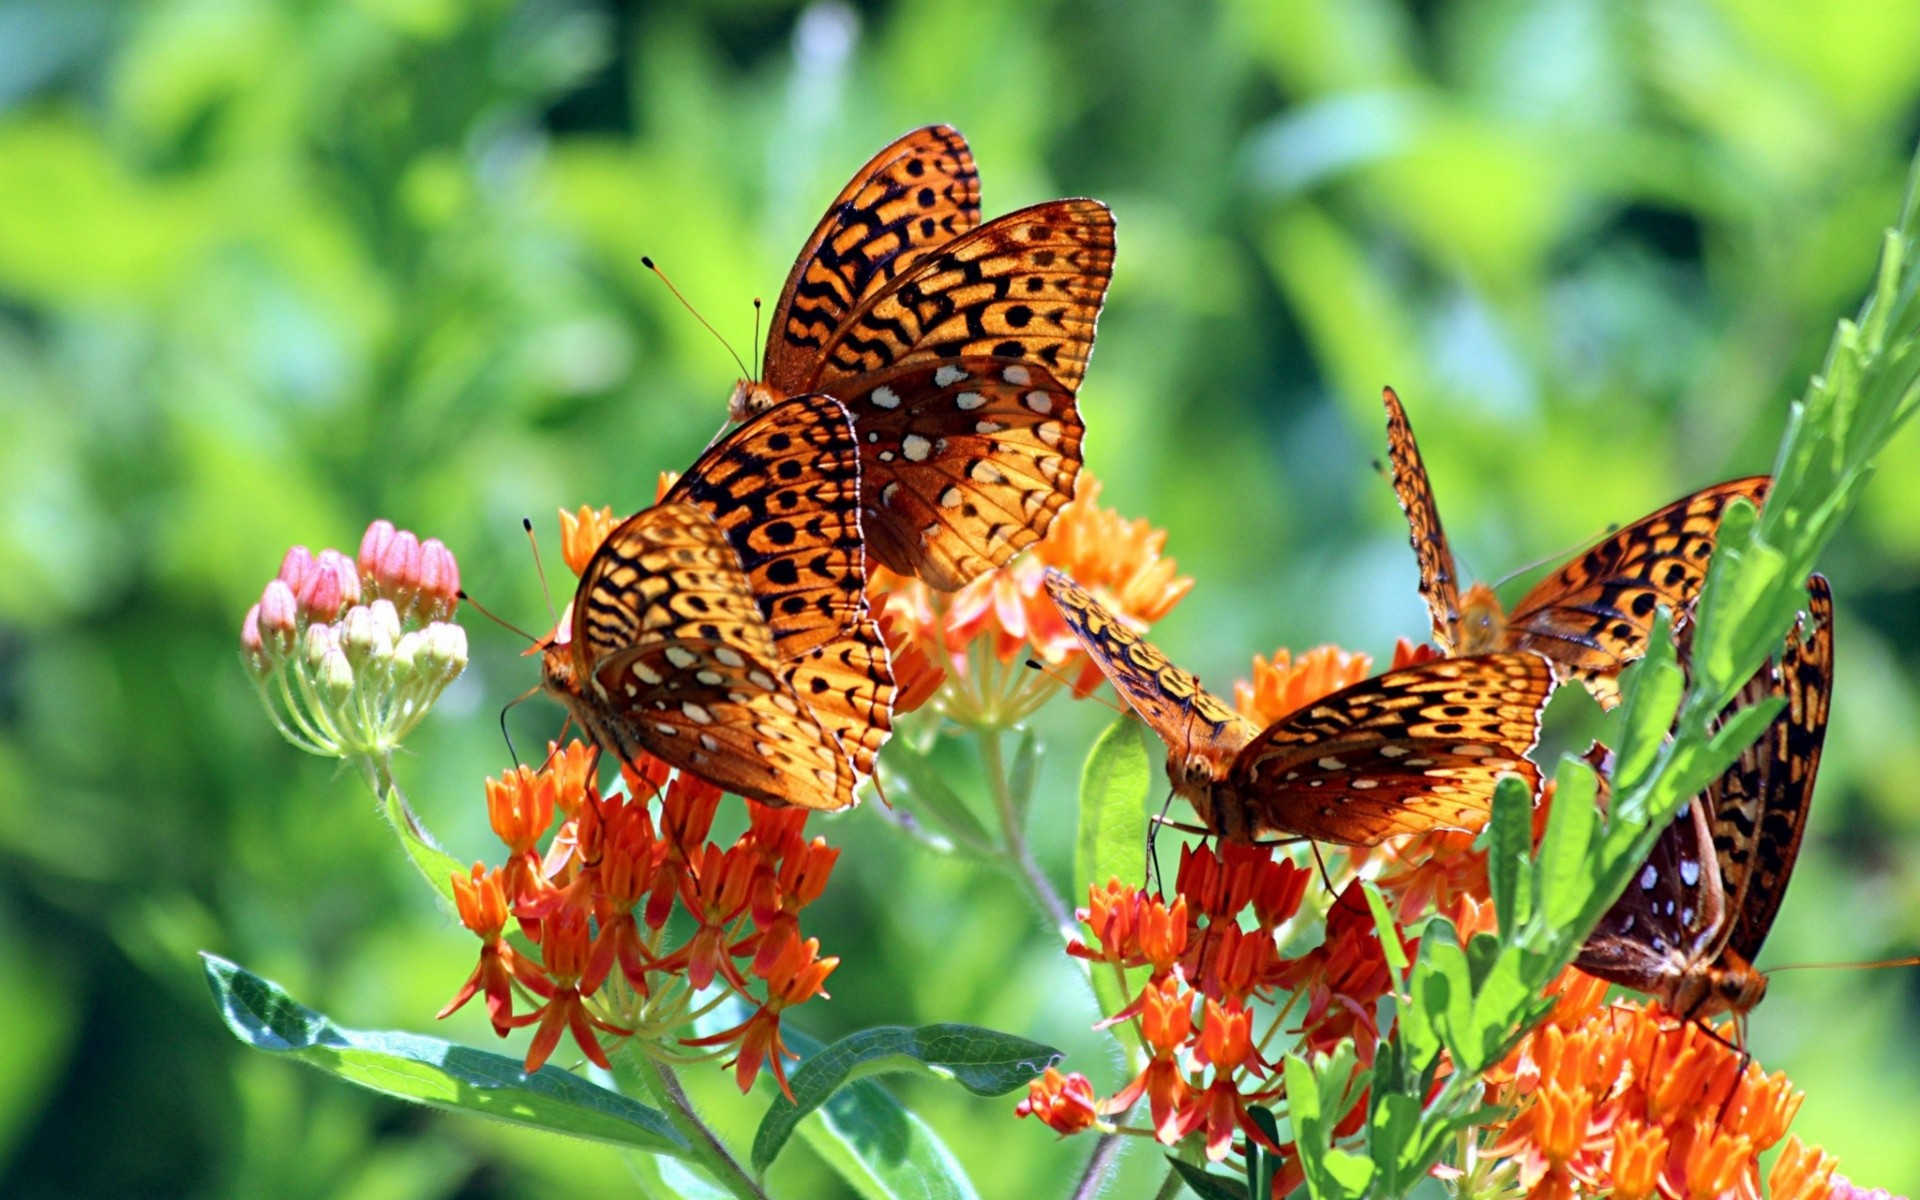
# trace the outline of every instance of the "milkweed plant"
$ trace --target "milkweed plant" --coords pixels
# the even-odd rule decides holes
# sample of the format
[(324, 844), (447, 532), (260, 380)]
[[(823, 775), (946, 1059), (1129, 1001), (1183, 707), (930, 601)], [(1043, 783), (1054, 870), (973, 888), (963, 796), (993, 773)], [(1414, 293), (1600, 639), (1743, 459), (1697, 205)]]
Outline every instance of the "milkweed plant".
[[(445, 1014), (478, 1002), (498, 1035), (533, 1029), (523, 1058), (409, 1033), (346, 1029), (236, 963), (204, 956), (220, 1015), (243, 1042), (401, 1099), (627, 1148), (656, 1194), (767, 1197), (766, 1171), (797, 1132), (863, 1196), (980, 1195), (931, 1127), (871, 1078), (913, 1070), (1005, 1105), (1010, 1137), (1051, 1132), (1086, 1163), (1075, 1196), (1095, 1195), (1129, 1146), (1166, 1156), (1164, 1197), (1399, 1197), (1431, 1177), (1458, 1196), (1813, 1197), (1867, 1195), (1789, 1130), (1801, 1093), (1735, 1047), (1731, 1027), (1679, 1022), (1570, 968), (1585, 938), (1640, 868), (1661, 829), (1766, 727), (1776, 705), (1716, 719), (1793, 623), (1807, 575), (1866, 487), (1876, 456), (1920, 402), (1920, 216), (1912, 177), (1898, 225), (1886, 232), (1871, 294), (1834, 335), (1822, 369), (1793, 407), (1763, 509), (1738, 501), (1724, 518), (1682, 670), (1663, 613), (1644, 661), (1627, 673), (1609, 805), (1585, 760), (1561, 759), (1538, 806), (1517, 777), (1503, 779), (1485, 832), (1421, 834), (1371, 849), (1182, 844), (1171, 880), (1142, 878), (1158, 787), (1143, 727), (1123, 716), (1094, 744), (1082, 770), (1071, 892), (1040, 869), (1026, 833), (1041, 748), (1024, 722), (1043, 705), (1090, 694), (1102, 680), (1041, 586), (1048, 567), (1071, 575), (1137, 629), (1166, 617), (1193, 585), (1164, 553), (1165, 533), (1106, 509), (1090, 475), (1036, 547), (949, 595), (876, 569), (869, 595), (893, 656), (900, 730), (879, 761), (888, 819), (913, 845), (997, 868), (1059, 933), (1062, 954), (1085, 973), (1129, 1080), (1106, 1096), (1056, 1050), (1012, 1032), (961, 1024), (865, 1029), (824, 1045), (804, 1032), (838, 965), (832, 930), (802, 923), (833, 873), (832, 820), (740, 800), (651, 759), (616, 764), (575, 739), (474, 787), (502, 847), (493, 863), (459, 863), (442, 850), (403, 796), (396, 754), (467, 662), (456, 557), (440, 543), (375, 520), (355, 555), (294, 547), (243, 622), (240, 654), (273, 724), (295, 747), (343, 762), (372, 790), (404, 853), (478, 946), (470, 976), (448, 980)], [(1261, 725), (1373, 672), (1368, 656), (1328, 648), (1256, 658), (1234, 698), (1241, 714)], [(751, 1145), (731, 1145), (702, 1118), (681, 1080), (717, 1069), (768, 1103)], [(562, 514), (564, 554), (577, 573), (613, 523), (610, 510)], [(976, 757), (987, 794), (969, 797), (930, 753), (943, 740)], [(747, 828), (725, 846), (712, 837), (717, 810), (746, 803)], [(1403, 641), (1395, 667), (1424, 653)]]

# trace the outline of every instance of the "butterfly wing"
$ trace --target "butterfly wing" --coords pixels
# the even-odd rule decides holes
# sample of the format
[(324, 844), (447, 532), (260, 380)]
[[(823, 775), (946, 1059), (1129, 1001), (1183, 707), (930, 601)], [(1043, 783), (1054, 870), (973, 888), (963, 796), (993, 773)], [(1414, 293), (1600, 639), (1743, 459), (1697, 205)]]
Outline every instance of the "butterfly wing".
[(791, 687), (760, 661), (744, 658), (726, 644), (705, 641), (651, 639), (602, 660), (592, 678), (614, 719), (601, 723), (623, 761), (631, 761), (639, 748), (734, 793), (769, 804), (836, 810), (854, 803), (852, 766), (839, 741), (798, 698)]
[(1219, 806), (1237, 805), (1247, 837), (1280, 836), (1367, 846), (1392, 836), (1438, 829), (1480, 830), (1489, 818), (1495, 784), (1502, 774), (1516, 774), (1536, 791), (1539, 771), (1526, 756), (1538, 738), (1540, 714), (1555, 683), (1547, 660), (1529, 652), (1434, 660), (1375, 676), (1301, 708), (1266, 729), (1234, 759)]
[(1076, 391), (1084, 375), (1113, 262), (1113, 219), (1105, 205), (1087, 198), (1051, 201), (997, 218), (925, 256), (863, 300), (819, 347), (804, 374), (795, 374), (791, 390), (860, 390), (861, 378), (893, 367), (963, 358), (989, 357), (1046, 369), (1060, 385)]
[(1405, 410), (1393, 389), (1384, 388), (1383, 399), (1387, 412), (1388, 445), (1394, 490), (1409, 523), (1410, 541), (1418, 561), (1421, 595), (1430, 611), (1435, 642), (1448, 657), (1459, 652), (1461, 644), (1461, 604), (1455, 562), (1443, 529), (1435, 498)]
[(1218, 762), (1223, 772), (1230, 758), (1256, 736), (1255, 727), (1202, 687), (1196, 676), (1170, 663), (1163, 653), (1136, 633), (1069, 576), (1050, 568), (1044, 581), (1050, 596), (1081, 644), (1122, 698), (1179, 758), (1208, 757)]
[(1684, 978), (1702, 970), (1718, 956), (1731, 930), (1720, 874), (1716, 867), (1707, 805), (1698, 797), (1659, 835), (1645, 864), (1588, 937), (1574, 963), (1581, 971), (1656, 997), (1670, 1010), (1678, 1007), (1675, 994)]
[(1581, 679), (1605, 708), (1619, 701), (1618, 672), (1645, 652), (1656, 608), (1664, 604), (1682, 620), (1700, 591), (1726, 507), (1737, 497), (1761, 504), (1772, 480), (1760, 475), (1718, 484), (1678, 500), (1612, 535), (1536, 585), (1513, 609), (1507, 620), (1507, 647), (1545, 653), (1570, 675)]
[(948, 125), (934, 125), (912, 131), (875, 155), (833, 201), (803, 248), (783, 288), (772, 319), (764, 366), (765, 380), (788, 394), (810, 389), (809, 372), (831, 338), (843, 328), (850, 313), (878, 289), (936, 249), (979, 224), (979, 179), (965, 138)]
[(778, 659), (790, 659), (835, 639), (866, 614), (865, 569), (859, 513), (860, 462), (847, 410), (830, 396), (810, 395), (785, 401), (725, 435), (700, 456), (668, 493), (666, 501), (696, 505), (707, 513), (731, 543), (776, 642)]
[(851, 760), (857, 777), (871, 776), (877, 754), (890, 736), (893, 709), (897, 694), (888, 651), (873, 617), (864, 613), (846, 635), (808, 651), (782, 665), (783, 678), (817, 720), (838, 739)]
[(860, 438), (862, 515), (869, 556), (898, 573), (919, 576), (935, 589), (952, 590), (1006, 561), (1043, 535), (1060, 509), (1072, 498), (1081, 463), (1083, 428), (1072, 392), (1039, 367), (982, 357), (892, 367), (861, 378), (858, 389), (842, 393)]
[(1788, 703), (1770, 727), (1708, 794), (1714, 820), (1714, 844), (1734, 920), (1729, 947), (1749, 963), (1756, 958), (1782, 903), (1802, 839), (1824, 741), (1832, 688), (1832, 599), (1826, 579), (1816, 574), (1808, 579), (1809, 598), (1806, 621), (1789, 634), (1780, 664), (1764, 666), (1735, 704), (1751, 702), (1751, 696), (1781, 695)]

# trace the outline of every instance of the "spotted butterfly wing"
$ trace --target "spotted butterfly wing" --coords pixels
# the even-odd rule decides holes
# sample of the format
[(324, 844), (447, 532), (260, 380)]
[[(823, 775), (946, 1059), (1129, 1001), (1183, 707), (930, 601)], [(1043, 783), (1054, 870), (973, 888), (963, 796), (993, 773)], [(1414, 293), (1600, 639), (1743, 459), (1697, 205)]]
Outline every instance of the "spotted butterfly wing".
[(859, 776), (871, 775), (874, 757), (889, 736), (896, 689), (888, 653), (868, 610), (860, 506), (860, 462), (847, 409), (832, 397), (815, 394), (796, 397), (759, 414), (709, 447), (668, 492), (667, 501), (693, 503), (708, 513), (733, 545), (772, 637), (783, 677), (818, 719), (843, 742)]
[(1059, 570), (1048, 569), (1044, 585), (1068, 625), (1117, 692), (1169, 748), (1169, 774), (1184, 796), (1197, 804), (1203, 799), (1187, 789), (1183, 777), (1190, 769), (1207, 777), (1208, 786), (1224, 776), (1235, 755), (1256, 737), (1259, 729), (1203, 687), (1196, 676), (1172, 664), (1163, 653), (1106, 609), (1085, 589)]
[(1535, 792), (1539, 782), (1537, 767), (1526, 757), (1538, 738), (1540, 715), (1555, 683), (1547, 660), (1528, 652), (1432, 660), (1369, 678), (1298, 709), (1266, 729), (1236, 757), (1216, 805), (1242, 823), (1249, 837), (1302, 837), (1351, 845), (1371, 845), (1393, 836), (1436, 829), (1479, 831), (1489, 819), (1494, 788), (1502, 775), (1517, 775)]
[(1822, 746), (1831, 684), (1831, 596), (1824, 577), (1809, 578), (1808, 622), (1789, 634), (1780, 664), (1765, 664), (1729, 705), (1722, 722), (1736, 710), (1779, 696), (1788, 702), (1766, 731), (1660, 835), (1648, 860), (1584, 945), (1575, 963), (1584, 971), (1648, 994), (1670, 1011), (1689, 1018), (1749, 1010), (1765, 993), (1765, 980), (1752, 967), (1780, 905), (1800, 843)]
[(1434, 494), (1407, 415), (1396, 393), (1391, 387), (1382, 389), (1387, 414), (1388, 444), (1393, 486), (1409, 524), (1410, 540), (1418, 561), (1421, 594), (1430, 612), (1434, 641), (1448, 657), (1462, 651), (1461, 606), (1455, 561), (1443, 528)]
[(1419, 562), (1422, 594), (1432, 615), (1435, 642), (1449, 655), (1525, 650), (1547, 655), (1565, 677), (1578, 678), (1605, 708), (1619, 703), (1618, 673), (1645, 652), (1657, 608), (1664, 605), (1683, 622), (1700, 590), (1726, 508), (1738, 497), (1761, 504), (1771, 480), (1761, 475), (1717, 484), (1676, 501), (1614, 533), (1539, 582), (1505, 615), (1490, 589), (1478, 583), (1460, 596), (1455, 566), (1411, 428), (1398, 397), (1389, 388), (1384, 392), (1395, 490), (1409, 521), (1411, 540)]
[(543, 649), (543, 682), (602, 749), (630, 763), (643, 751), (738, 793), (766, 803), (832, 809), (852, 804), (853, 770), (837, 739), (811, 713), (780, 674), (774, 643), (731, 544), (712, 518), (691, 503), (664, 503), (639, 513), (615, 529), (587, 563), (564, 631), (568, 637)]
[(1511, 772), (1537, 787), (1538, 772), (1525, 756), (1537, 737), (1540, 712), (1555, 683), (1546, 660), (1529, 653), (1427, 661), (1374, 677), (1315, 701), (1259, 732), (1106, 610), (1091, 595), (1058, 572), (1049, 572), (1047, 586), (1057, 608), (1119, 693), (1169, 746), (1168, 771), (1176, 790), (1190, 801), (1211, 831), (1238, 842), (1290, 836), (1350, 844), (1372, 844), (1400, 833), (1484, 827), (1498, 776)]
[(1685, 617), (1700, 592), (1726, 508), (1738, 497), (1760, 505), (1771, 483), (1770, 476), (1757, 476), (1720, 483), (1683, 498), (1620, 530), (1535, 585), (1513, 608), (1506, 619), (1506, 646), (1543, 652), (1581, 679), (1606, 708), (1619, 700), (1618, 672), (1645, 652), (1658, 606)]
[(914, 130), (876, 154), (835, 198), (800, 252), (773, 313), (764, 382), (788, 394), (812, 390), (811, 365), (856, 307), (932, 251), (979, 225), (980, 184), (970, 149), (958, 131), (944, 124)]
[(914, 132), (878, 154), (835, 201), (804, 249), (775, 312), (761, 383), (741, 382), (730, 405), (735, 420), (762, 411), (793, 392), (826, 391), (853, 406), (863, 463), (863, 505), (871, 559), (944, 590), (956, 589), (1038, 539), (1074, 492), (1083, 430), (1073, 399), (1083, 377), (1112, 265), (1114, 224), (1106, 207), (1092, 200), (1056, 200), (978, 225), (978, 181), (963, 139), (941, 125)]

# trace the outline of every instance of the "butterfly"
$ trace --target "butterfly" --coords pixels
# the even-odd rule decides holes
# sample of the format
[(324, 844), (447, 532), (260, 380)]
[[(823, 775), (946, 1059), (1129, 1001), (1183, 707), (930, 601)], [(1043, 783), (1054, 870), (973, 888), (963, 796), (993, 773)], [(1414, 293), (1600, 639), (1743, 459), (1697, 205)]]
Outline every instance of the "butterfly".
[(866, 571), (859, 509), (860, 463), (853, 427), (844, 406), (830, 396), (815, 394), (796, 397), (770, 408), (715, 442), (687, 469), (662, 500), (694, 504), (704, 510), (731, 543), (772, 641), (784, 680), (846, 748), (858, 777), (872, 775), (874, 758), (890, 734), (895, 687), (889, 655), (864, 593)]
[(1382, 674), (1330, 694), (1260, 729), (1203, 688), (1196, 677), (1172, 664), (1068, 576), (1050, 569), (1045, 584), (1060, 613), (1116, 690), (1169, 747), (1167, 773), (1175, 791), (1191, 803), (1209, 832), (1241, 843), (1276, 837), (1368, 846), (1397, 835), (1439, 829), (1478, 830), (1486, 824), (1496, 781), (1514, 773), (1535, 790), (1540, 776), (1527, 755), (1537, 740), (1540, 714), (1556, 682), (1546, 658), (1527, 652), (1436, 659)]
[(743, 421), (793, 394), (825, 391), (848, 405), (856, 424), (862, 465), (862, 515), (869, 559), (942, 590), (954, 590), (1037, 540), (1074, 492), (1084, 430), (1075, 404), (1112, 268), (1115, 226), (1107, 206), (1090, 199), (1053, 200), (980, 224), (978, 176), (966, 140), (945, 124), (914, 130), (874, 156), (835, 199), (801, 250), (774, 311), (760, 381), (739, 381), (728, 404), (733, 420)]
[(781, 668), (777, 647), (734, 546), (712, 516), (694, 503), (672, 500), (641, 511), (614, 529), (588, 562), (562, 628), (543, 646), (542, 681), (600, 747), (630, 764), (647, 753), (735, 793), (769, 804), (838, 810), (853, 804), (853, 762), (839, 740), (806, 705)]
[(1686, 496), (1617, 531), (1536, 584), (1508, 613), (1503, 611), (1491, 588), (1477, 582), (1461, 597), (1454, 562), (1410, 424), (1396, 393), (1384, 388), (1393, 484), (1407, 518), (1420, 572), (1420, 591), (1431, 613), (1434, 641), (1448, 656), (1480, 654), (1498, 650), (1531, 650), (1547, 655), (1564, 675), (1580, 679), (1606, 709), (1619, 703), (1619, 670), (1645, 653), (1657, 607), (1664, 605), (1683, 622), (1700, 590), (1724, 512), (1736, 497), (1761, 504), (1770, 485), (1770, 476), (1756, 476), (1723, 482)]
[(1685, 1019), (1704, 1019), (1727, 1011), (1742, 1017), (1765, 997), (1767, 978), (1752, 967), (1779, 910), (1801, 842), (1823, 745), (1832, 688), (1832, 604), (1827, 580), (1816, 574), (1808, 579), (1809, 602), (1803, 621), (1788, 636), (1779, 662), (1763, 665), (1721, 716), (1779, 695), (1788, 702), (1764, 733), (1661, 834), (1642, 869), (1590, 936), (1574, 964), (1585, 972), (1651, 995), (1668, 1011)]

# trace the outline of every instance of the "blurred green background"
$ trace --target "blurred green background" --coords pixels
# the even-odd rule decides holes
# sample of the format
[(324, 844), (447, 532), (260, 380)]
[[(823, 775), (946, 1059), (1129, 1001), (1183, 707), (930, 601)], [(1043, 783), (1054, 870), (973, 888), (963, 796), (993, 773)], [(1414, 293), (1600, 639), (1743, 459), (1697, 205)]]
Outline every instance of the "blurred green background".
[[(716, 429), (736, 367), (639, 264), (648, 252), (745, 353), (752, 295), (770, 298), (825, 201), (873, 150), (915, 124), (952, 121), (974, 144), (990, 215), (1063, 193), (1101, 196), (1119, 215), (1119, 263), (1082, 405), (1108, 502), (1161, 524), (1196, 590), (1157, 635), (1173, 655), (1224, 688), (1254, 652), (1331, 640), (1377, 654), (1426, 627), (1400, 513), (1370, 461), (1382, 452), (1381, 383), (1406, 398), (1468, 573), (1492, 579), (1715, 479), (1761, 470), (1837, 316), (1856, 307), (1920, 128), (1920, 17), (1900, 3), (1300, 0), (1292, 3), (601, 3), (594, 0), (0, 0), (0, 1094), (0, 1195), (537, 1198), (633, 1188), (617, 1153), (390, 1104), (239, 1047), (215, 1020), (193, 951), (230, 955), (351, 1025), (424, 1029), (470, 968), (474, 944), (411, 877), (358, 782), (281, 744), (259, 713), (234, 652), (240, 618), (291, 542), (352, 548), (373, 515), (443, 538), (460, 555), (468, 589), (526, 625), (545, 613), (518, 521), (586, 502), (633, 510)], [(1809, 843), (1768, 959), (1862, 959), (1920, 949), (1920, 429), (1908, 429), (1825, 566), (1840, 602), (1840, 686)], [(866, 810), (817, 824), (848, 851), (809, 926), (845, 964), (799, 1023), (821, 1037), (876, 1023), (976, 1021), (1061, 1044), (1105, 1091), (1121, 1082), (1077, 975), (1007, 877), (909, 845)], [(1920, 972), (1782, 975), (1752, 1025), (1753, 1049), (1808, 1090), (1797, 1127), (1864, 1183), (1920, 1189)], [(473, 622), (474, 662), (399, 767), (416, 802), (458, 857), (492, 856), (479, 781), (507, 764), (494, 714), (536, 677), (511, 634)], [(1064, 1195), (1089, 1149), (951, 1088), (900, 1083), (990, 1196)], [(1050, 747), (1034, 838), (1058, 881), (1068, 877), (1076, 768), (1105, 710), (1060, 704), (1041, 716)], [(726, 1130), (750, 1130), (765, 1095), (743, 1104), (717, 1071), (694, 1080)], [(773, 1176), (783, 1195), (843, 1194), (798, 1144)], [(1136, 1150), (1113, 1195), (1144, 1195), (1161, 1174)], [(434, 1032), (494, 1046), (474, 1008)], [(558, 728), (544, 701), (514, 713), (527, 739)]]

